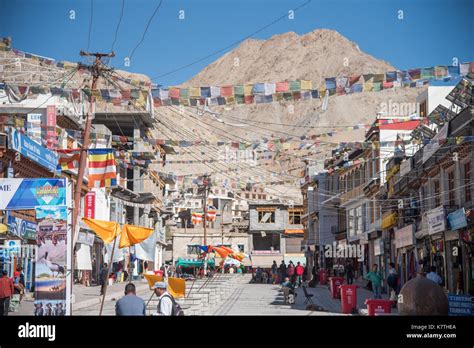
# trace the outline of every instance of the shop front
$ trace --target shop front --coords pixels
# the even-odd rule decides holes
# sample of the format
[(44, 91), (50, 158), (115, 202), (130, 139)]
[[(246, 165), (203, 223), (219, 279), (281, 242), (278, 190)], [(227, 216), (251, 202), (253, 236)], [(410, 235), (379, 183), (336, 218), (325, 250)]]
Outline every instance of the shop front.
[(444, 206), (440, 206), (436, 208), (428, 211), (425, 214), (428, 231), (429, 247), (429, 266), (424, 268), (425, 272), (429, 272), (429, 267), (434, 267), (435, 267), (436, 273), (443, 279), (442, 286), (446, 288), (448, 276), (446, 265), (445, 230), (446, 232), (446, 216)]
[(396, 257), (396, 262), (395, 262), (398, 267), (399, 281), (399, 285), (403, 286), (407, 281), (416, 276), (417, 270), (417, 261), (418, 259), (415, 247), (415, 241), (414, 230), (415, 226), (412, 224), (395, 230), (394, 235), (395, 239)]

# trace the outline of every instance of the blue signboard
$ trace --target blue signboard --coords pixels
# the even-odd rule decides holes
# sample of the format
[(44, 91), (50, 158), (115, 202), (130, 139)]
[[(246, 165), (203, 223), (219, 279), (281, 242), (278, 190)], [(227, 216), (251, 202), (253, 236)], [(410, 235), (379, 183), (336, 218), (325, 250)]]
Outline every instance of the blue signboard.
[(450, 230), (454, 230), (461, 229), (467, 227), (467, 222), (464, 208), (461, 208), (448, 215), (447, 218)]
[(31, 222), (12, 215), (11, 213), (8, 213), (8, 225), (11, 233), (25, 239), (36, 240), (36, 233), (37, 225), (35, 222)]
[(33, 209), (38, 206), (49, 205), (66, 205), (66, 178), (39, 178), (37, 179), (0, 179), (0, 210), (10, 210)]
[(448, 294), (449, 308), (449, 316), (474, 316), (474, 297), (467, 295), (460, 295)]
[(47, 169), (51, 172), (56, 172), (58, 161), (58, 155), (55, 153), (40, 145), (25, 135), (21, 134), (18, 130), (14, 128), (10, 128), (9, 137), (9, 148), (18, 152), (22, 155), (31, 160), (37, 163)]

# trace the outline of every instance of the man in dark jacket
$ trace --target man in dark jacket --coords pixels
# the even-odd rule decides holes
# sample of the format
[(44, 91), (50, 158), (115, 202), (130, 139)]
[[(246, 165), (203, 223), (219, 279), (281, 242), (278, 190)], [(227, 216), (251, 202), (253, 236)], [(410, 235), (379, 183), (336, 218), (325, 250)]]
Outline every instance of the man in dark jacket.
[(287, 276), (287, 267), (284, 261), (283, 259), (279, 267), (280, 283), (280, 284), (284, 283), (285, 279)]
[(101, 288), (100, 295), (103, 295), (107, 284), (108, 278), (107, 280), (108, 274), (108, 267), (107, 263), (104, 263), (100, 273), (100, 280)]

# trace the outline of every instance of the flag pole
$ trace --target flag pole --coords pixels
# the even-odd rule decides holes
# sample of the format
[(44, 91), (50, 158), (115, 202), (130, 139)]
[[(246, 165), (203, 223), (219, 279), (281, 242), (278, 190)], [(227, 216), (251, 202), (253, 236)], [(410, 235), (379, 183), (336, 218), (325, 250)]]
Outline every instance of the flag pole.
[(102, 314), (103, 308), (105, 300), (105, 298), (108, 286), (109, 279), (111, 268), (113, 262), (113, 258), (116, 244), (117, 236), (114, 239), (111, 255), (110, 260), (108, 267), (107, 277), (106, 279), (106, 283), (102, 299), (101, 304), (99, 315), (100, 317)]

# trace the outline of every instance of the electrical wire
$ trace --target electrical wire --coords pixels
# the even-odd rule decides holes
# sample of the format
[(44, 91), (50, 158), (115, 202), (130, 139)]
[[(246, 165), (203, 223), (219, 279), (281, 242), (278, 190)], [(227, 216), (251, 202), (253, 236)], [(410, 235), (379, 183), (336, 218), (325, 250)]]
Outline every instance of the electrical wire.
[(114, 50), (115, 44), (117, 40), (119, 28), (123, 17), (124, 11), (125, 0), (122, 0), (121, 5), (121, 10), (119, 20), (115, 31), (115, 35), (114, 40), (111, 47), (111, 51), (113, 52)]
[(89, 51), (90, 44), (91, 38), (92, 27), (93, 21), (93, 11), (94, 7), (93, 4), (93, 0), (90, 0), (90, 19), (88, 35), (87, 51)]

